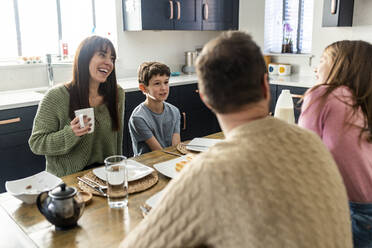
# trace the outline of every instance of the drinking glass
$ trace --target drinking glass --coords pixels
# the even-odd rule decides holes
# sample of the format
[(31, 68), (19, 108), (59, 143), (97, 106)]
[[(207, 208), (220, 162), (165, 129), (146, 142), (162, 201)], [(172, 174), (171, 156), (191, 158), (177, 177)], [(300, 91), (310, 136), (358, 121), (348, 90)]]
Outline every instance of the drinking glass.
[(104, 160), (105, 164), (105, 168), (107, 181), (107, 193), (108, 203), (111, 208), (123, 208), (127, 206), (128, 202), (128, 180), (127, 161), (127, 157), (119, 155), (115, 155), (108, 157)]

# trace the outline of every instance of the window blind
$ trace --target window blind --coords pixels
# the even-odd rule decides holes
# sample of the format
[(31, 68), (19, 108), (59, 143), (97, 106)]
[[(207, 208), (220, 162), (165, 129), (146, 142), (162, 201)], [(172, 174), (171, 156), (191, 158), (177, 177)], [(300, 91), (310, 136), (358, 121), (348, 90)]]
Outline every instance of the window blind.
[(5, 59), (18, 56), (17, 47), (17, 39), (15, 19), (13, 1), (5, 0), (0, 0), (0, 23), (1, 37), (1, 41), (2, 45), (0, 46), (0, 50), (1, 58)]
[(282, 53), (282, 46), (284, 39), (284, 24), (289, 24), (290, 35), (292, 42), (293, 53), (311, 53), (312, 33), (313, 11), (313, 0), (266, 0), (265, 5), (264, 49), (265, 53)]

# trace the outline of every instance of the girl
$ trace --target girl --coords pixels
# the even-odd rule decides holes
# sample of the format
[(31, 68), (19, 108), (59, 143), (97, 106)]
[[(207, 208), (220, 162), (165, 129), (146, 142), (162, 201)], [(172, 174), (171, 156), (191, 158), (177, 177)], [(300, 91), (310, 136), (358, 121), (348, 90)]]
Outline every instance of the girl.
[(313, 130), (319, 135), (332, 154), (339, 168), (347, 190), (350, 203), (354, 243), (355, 247), (372, 247), (372, 241), (372, 59), (372, 45), (363, 41), (345, 41), (334, 42), (326, 48), (321, 58), (320, 63), (315, 71), (319, 84), (315, 86), (306, 93), (299, 122), (300, 126)]

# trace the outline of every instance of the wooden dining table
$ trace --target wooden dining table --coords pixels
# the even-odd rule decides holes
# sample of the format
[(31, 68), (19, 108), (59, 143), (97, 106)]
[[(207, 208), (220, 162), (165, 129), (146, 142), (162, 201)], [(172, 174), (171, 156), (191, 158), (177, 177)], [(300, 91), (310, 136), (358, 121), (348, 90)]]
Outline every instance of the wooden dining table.
[[(8, 193), (4, 193), (0, 194), (0, 247), (117, 247), (131, 230), (133, 230), (143, 218), (142, 212), (139, 207), (144, 204), (147, 199), (164, 188), (168, 183), (171, 180), (159, 173), (159, 180), (155, 185), (148, 189), (142, 192), (130, 194), (129, 197), (128, 207), (123, 209), (113, 209), (109, 208), (106, 197), (94, 196), (91, 203), (86, 206), (77, 226), (68, 230), (56, 230), (54, 225), (48, 222), (45, 218), (39, 211), (36, 204), (25, 204)], [(159, 151), (154, 151), (131, 159), (135, 160), (152, 168), (154, 164), (176, 158), (176, 156)], [(78, 188), (78, 183), (77, 178), (90, 171), (87, 170), (76, 173), (61, 178), (68, 186), (72, 186)], [(223, 138), (223, 132), (218, 133), (206, 136), (206, 138)], [(175, 147), (169, 147), (162, 150), (180, 154)]]

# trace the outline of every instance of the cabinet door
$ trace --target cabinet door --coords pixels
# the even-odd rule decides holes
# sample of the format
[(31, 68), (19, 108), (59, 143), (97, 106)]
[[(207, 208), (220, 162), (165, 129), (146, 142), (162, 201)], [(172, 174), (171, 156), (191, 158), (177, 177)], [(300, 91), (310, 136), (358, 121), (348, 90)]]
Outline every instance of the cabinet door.
[(174, 29), (177, 30), (201, 30), (201, 0), (176, 0), (178, 1), (174, 1)]
[(202, 29), (205, 30), (238, 30), (239, 8), (239, 0), (203, 0), (202, 13), (203, 18), (202, 23)]
[[(162, 0), (142, 0), (141, 10), (142, 22), (142, 30), (174, 30), (174, 12), (175, 14), (174, 5), (174, 1)], [(173, 20), (172, 18), (173, 13)]]
[[(303, 96), (307, 89), (309, 88), (301, 87), (296, 87), (279, 85), (277, 87), (277, 95), (278, 97), (283, 89), (287, 89), (291, 91), (289, 92), (292, 94)], [(297, 123), (301, 112), (301, 108), (302, 102), (300, 97), (293, 97), (294, 108), (295, 118), (295, 123)]]
[(271, 84), (270, 85), (270, 92), (271, 96), (269, 108), (269, 113), (270, 111), (271, 115), (275, 115), (274, 114), (277, 98), (277, 85)]
[(30, 149), (27, 141), (31, 134), (31, 130), (27, 130), (20, 132), (0, 135), (0, 155), (1, 159), (0, 176), (0, 193), (5, 192), (5, 182), (9, 180), (14, 180), (19, 179), (33, 175), (44, 170), (45, 170), (45, 157), (43, 156), (33, 154)]
[(322, 26), (325, 27), (349, 26), (352, 26), (353, 14), (354, 4), (354, 0), (327, 0), (329, 1), (324, 0), (323, 7), (323, 15)]
[(141, 91), (132, 91), (134, 92), (129, 92), (125, 93), (125, 109), (124, 118), (123, 139), (123, 152), (124, 156), (128, 157), (132, 157), (133, 155), (132, 142), (130, 137), (129, 128), (129, 119), (134, 109), (141, 103), (145, 100), (145, 97)]
[(0, 113), (0, 122), (1, 120), (0, 129), (0, 134), (4, 134), (17, 132), (32, 129), (33, 123), (34, 118), (38, 107), (37, 105), (33, 106), (25, 107), (11, 109), (1, 110)]
[(182, 141), (191, 139), (195, 137), (199, 137), (221, 131), (217, 120), (213, 112), (208, 109), (200, 99), (197, 83), (185, 85), (177, 86), (178, 106), (180, 110), (181, 114), (181, 139)]

